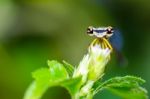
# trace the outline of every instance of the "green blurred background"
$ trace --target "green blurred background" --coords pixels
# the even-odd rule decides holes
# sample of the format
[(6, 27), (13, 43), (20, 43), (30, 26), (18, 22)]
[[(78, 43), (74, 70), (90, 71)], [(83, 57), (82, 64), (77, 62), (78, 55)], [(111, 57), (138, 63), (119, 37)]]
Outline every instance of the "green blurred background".
[[(106, 69), (106, 73), (104, 79), (116, 76), (123, 76), (128, 74), (142, 77), (144, 79), (148, 82), (144, 85), (150, 92), (150, 38), (150, 0), (0, 0), (0, 90), (0, 99), (22, 99), (25, 91), (29, 85), (33, 80), (31, 76), (31, 72), (39, 68), (48, 66), (46, 65), (47, 60), (55, 59), (60, 61), (65, 60), (72, 64), (77, 66), (79, 62), (87, 51), (88, 44), (94, 39), (86, 35), (86, 28), (91, 25), (96, 26), (110, 26), (118, 27), (122, 32), (124, 40), (124, 44), (123, 53), (127, 57), (128, 61), (128, 67), (119, 67), (114, 56)], [(108, 92), (103, 90), (102, 94), (97, 94), (94, 99), (121, 99)], [(57, 93), (47, 93), (43, 99), (49, 99), (50, 95), (56, 96), (59, 92), (61, 94), (56, 87), (52, 90), (57, 89)]]

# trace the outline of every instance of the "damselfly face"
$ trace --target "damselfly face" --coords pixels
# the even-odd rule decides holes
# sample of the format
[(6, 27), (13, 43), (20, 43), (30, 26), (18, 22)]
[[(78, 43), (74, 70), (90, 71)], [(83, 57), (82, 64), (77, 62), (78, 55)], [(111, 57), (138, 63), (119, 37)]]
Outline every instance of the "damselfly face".
[(112, 36), (114, 31), (113, 32), (113, 28), (111, 26), (105, 27), (94, 28), (93, 26), (89, 26), (87, 29), (87, 34), (91, 36), (94, 36), (100, 38), (104, 38), (102, 37), (108, 38)]

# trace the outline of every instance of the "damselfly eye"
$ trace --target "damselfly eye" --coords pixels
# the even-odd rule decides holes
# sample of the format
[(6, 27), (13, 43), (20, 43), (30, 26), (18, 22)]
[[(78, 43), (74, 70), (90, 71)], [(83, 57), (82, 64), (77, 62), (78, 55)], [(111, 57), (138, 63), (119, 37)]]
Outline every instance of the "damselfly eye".
[(107, 29), (107, 34), (112, 34), (114, 31), (112, 27), (110, 25)]
[(90, 25), (87, 29), (87, 34), (93, 34), (93, 27), (91, 26)]

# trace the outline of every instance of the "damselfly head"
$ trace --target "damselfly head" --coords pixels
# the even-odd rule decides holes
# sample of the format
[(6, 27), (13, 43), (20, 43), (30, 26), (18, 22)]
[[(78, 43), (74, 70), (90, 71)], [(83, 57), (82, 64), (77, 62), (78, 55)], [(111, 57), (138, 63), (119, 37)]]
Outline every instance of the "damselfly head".
[(91, 36), (94, 36), (98, 38), (103, 38), (104, 37), (108, 38), (112, 36), (114, 31), (113, 29), (114, 28), (110, 26), (106, 27), (100, 27), (96, 28), (92, 26), (89, 26), (87, 29), (87, 34)]
[(93, 26), (89, 26), (87, 29), (87, 34), (91, 36), (94, 36), (93, 31), (94, 26), (93, 28)]

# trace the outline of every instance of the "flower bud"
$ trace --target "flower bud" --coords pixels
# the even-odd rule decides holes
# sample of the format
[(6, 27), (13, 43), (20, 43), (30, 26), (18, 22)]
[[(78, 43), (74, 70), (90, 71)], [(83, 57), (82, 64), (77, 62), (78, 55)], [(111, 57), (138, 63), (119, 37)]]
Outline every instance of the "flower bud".
[(84, 84), (87, 80), (94, 81), (98, 80), (99, 78), (103, 76), (105, 68), (105, 67), (107, 63), (110, 59), (110, 54), (112, 50), (112, 48), (108, 41), (106, 39), (102, 38), (103, 39), (96, 39), (93, 41), (89, 47), (88, 52), (84, 57), (75, 71), (73, 75), (73, 77), (80, 76), (82, 76), (82, 81)]
[(104, 73), (105, 67), (110, 58), (110, 54), (111, 50), (108, 48), (102, 48), (102, 47), (101, 43), (97, 44), (93, 45), (95, 46), (90, 46), (89, 49), (89, 56), (90, 56), (89, 60), (89, 64), (88, 68), (89, 66), (88, 80), (92, 80), (95, 81), (101, 77), (102, 77)]

